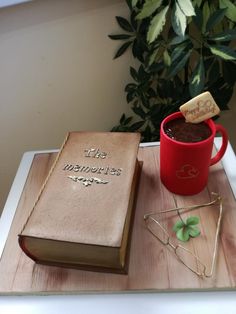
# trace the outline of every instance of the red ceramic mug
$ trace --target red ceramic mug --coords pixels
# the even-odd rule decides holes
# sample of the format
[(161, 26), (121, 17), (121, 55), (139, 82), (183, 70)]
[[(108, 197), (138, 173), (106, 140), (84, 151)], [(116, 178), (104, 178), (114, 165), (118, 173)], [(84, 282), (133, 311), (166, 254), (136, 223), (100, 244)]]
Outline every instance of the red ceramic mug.
[[(228, 138), (226, 130), (220, 125), (216, 124), (210, 119), (206, 120), (205, 122), (209, 127), (211, 131), (211, 135), (207, 139), (193, 143), (188, 143), (175, 140), (171, 138), (165, 133), (164, 128), (166, 123), (172, 120), (183, 117), (182, 112), (177, 112), (168, 116), (162, 121), (160, 133), (160, 174), (162, 183), (166, 186), (168, 190), (176, 194), (185, 195), (191, 195), (199, 193), (206, 185), (208, 180), (209, 166), (213, 165), (219, 161), (223, 156), (226, 150), (228, 142)], [(213, 158), (212, 153), (213, 143), (216, 132), (220, 132), (222, 135), (222, 144), (220, 149)]]

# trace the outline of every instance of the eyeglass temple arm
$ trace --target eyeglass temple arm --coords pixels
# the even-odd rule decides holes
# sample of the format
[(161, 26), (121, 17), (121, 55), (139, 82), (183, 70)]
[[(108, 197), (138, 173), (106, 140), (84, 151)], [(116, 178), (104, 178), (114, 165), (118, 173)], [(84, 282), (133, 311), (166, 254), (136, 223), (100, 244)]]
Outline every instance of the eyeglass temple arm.
[(213, 253), (211, 269), (209, 275), (208, 273), (207, 275), (205, 271), (205, 275), (207, 277), (211, 277), (213, 273), (216, 263), (216, 255), (218, 250), (219, 240), (219, 236), (221, 223), (222, 219), (223, 211), (222, 199), (220, 199), (220, 208), (219, 217), (218, 217), (216, 233), (214, 245), (214, 249)]
[(186, 210), (188, 209), (192, 210), (197, 209), (203, 207), (211, 206), (215, 204), (222, 199), (220, 195), (216, 193), (212, 192), (211, 194), (216, 196), (216, 198), (210, 202), (203, 204), (194, 205), (190, 206), (180, 207), (172, 208), (167, 210), (161, 211), (155, 211), (148, 213), (144, 215), (144, 220), (145, 220), (150, 216), (156, 213), (160, 214), (165, 213), (171, 212), (174, 211)]

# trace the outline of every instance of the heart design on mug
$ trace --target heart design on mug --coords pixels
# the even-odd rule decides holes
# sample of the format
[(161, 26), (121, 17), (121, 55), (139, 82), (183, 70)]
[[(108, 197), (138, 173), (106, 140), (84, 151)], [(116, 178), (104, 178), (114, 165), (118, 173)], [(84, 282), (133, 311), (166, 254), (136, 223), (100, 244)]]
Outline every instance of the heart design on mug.
[(181, 169), (176, 171), (176, 176), (180, 179), (187, 179), (197, 177), (199, 173), (199, 170), (193, 166), (189, 164), (185, 164), (187, 165), (184, 165), (180, 168)]

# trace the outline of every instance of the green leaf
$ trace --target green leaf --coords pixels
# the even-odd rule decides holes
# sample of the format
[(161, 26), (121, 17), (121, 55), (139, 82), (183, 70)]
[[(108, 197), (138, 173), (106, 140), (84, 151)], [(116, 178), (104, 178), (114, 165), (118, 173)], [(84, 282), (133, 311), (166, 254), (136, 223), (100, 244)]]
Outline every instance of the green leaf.
[(200, 235), (200, 229), (199, 231), (198, 227), (194, 226), (195, 227), (191, 226), (188, 226), (188, 231), (187, 231), (190, 236), (192, 237), (196, 237)]
[(142, 42), (136, 39), (133, 42), (132, 51), (134, 58), (136, 58), (141, 62), (145, 61), (143, 60), (143, 56), (144, 50), (142, 46)]
[(176, 36), (171, 40), (169, 44), (172, 46), (177, 45), (183, 42), (188, 40), (189, 42), (189, 36), (187, 35), (183, 36)]
[(229, 27), (229, 29), (233, 29), (235, 26), (235, 22), (231, 21), (229, 21), (228, 29)]
[(124, 30), (129, 32), (133, 32), (133, 29), (131, 25), (128, 21), (128, 20), (122, 17), (118, 16), (116, 16), (116, 19), (120, 27)]
[(202, 10), (197, 7), (195, 9), (196, 14), (197, 15), (193, 16), (193, 21), (195, 25), (196, 25), (199, 30), (202, 30), (203, 26), (203, 14)]
[(131, 92), (128, 92), (126, 96), (127, 103), (130, 103), (132, 100), (133, 102), (133, 100), (136, 96), (136, 95), (135, 91)]
[(153, 88), (149, 88), (148, 90), (148, 94), (150, 98), (152, 98), (156, 97), (156, 94)]
[(155, 49), (150, 55), (148, 61), (148, 66), (150, 66), (155, 62), (157, 57), (159, 53), (159, 48)]
[(136, 89), (137, 85), (134, 83), (130, 83), (128, 84), (127, 84), (125, 88), (125, 92), (135, 91), (134, 90)]
[(119, 57), (123, 54), (124, 54), (124, 53), (132, 43), (133, 42), (129, 41), (123, 44), (122, 45), (117, 51), (114, 57), (114, 59), (118, 58)]
[(132, 0), (125, 0), (126, 3), (130, 10), (131, 12), (132, 8)]
[(133, 29), (137, 31), (138, 25), (138, 21), (136, 19), (136, 13), (137, 15), (136, 8), (134, 11), (131, 7), (130, 19), (131, 27), (132, 25)]
[(192, 0), (192, 2), (194, 6), (195, 8), (195, 6), (200, 7), (202, 2), (202, 0)]
[(228, 60), (236, 60), (236, 52), (231, 48), (227, 46), (219, 45), (208, 45), (212, 53), (213, 54), (223, 59)]
[(186, 1), (181, 0), (177, 0), (177, 2), (181, 10), (184, 14), (186, 16), (191, 16), (195, 15), (194, 7), (193, 6), (191, 1), (189, 0), (184, 0)]
[(150, 141), (152, 138), (152, 131), (149, 125), (147, 125), (145, 129), (142, 133), (142, 134), (146, 139)]
[(212, 83), (216, 81), (221, 75), (220, 66), (218, 60), (215, 60), (211, 66), (208, 72), (208, 80)]
[(119, 34), (115, 35), (108, 35), (109, 38), (113, 40), (123, 40), (128, 39), (133, 35), (123, 34)]
[(188, 43), (186, 42), (182, 42), (184, 43), (180, 44), (173, 49), (172, 52), (171, 57), (171, 61), (174, 62), (179, 58), (181, 58), (186, 54)]
[(174, 225), (173, 227), (173, 231), (176, 232), (180, 229), (184, 227), (185, 225), (185, 224), (182, 220), (178, 220)]
[(147, 41), (150, 43), (152, 43), (158, 36), (161, 32), (166, 21), (166, 14), (169, 8), (169, 4), (168, 6), (164, 7), (159, 13), (155, 15), (151, 21), (147, 35)]
[[(229, 24), (232, 22), (228, 20), (226, 21), (227, 17), (226, 19), (225, 13), (224, 16), (222, 20), (218, 23), (215, 25), (214, 26), (211, 31), (207, 32), (210, 33), (218, 33), (222, 32), (226, 29), (230, 29)], [(212, 2), (211, 7), (211, 17), (217, 9), (213, 4)]]
[(212, 36), (208, 36), (208, 39), (216, 41), (230, 41), (236, 39), (236, 27), (235, 29), (229, 30), (226, 31), (218, 34), (216, 34)]
[[(142, 104), (144, 107), (149, 108), (150, 106), (150, 100), (148, 96), (143, 94), (140, 95), (140, 96)], [(144, 119), (149, 115), (145, 113), (145, 115)]]
[(165, 50), (163, 55), (163, 59), (166, 66), (170, 66), (171, 62), (171, 59), (167, 50)]
[(195, 225), (199, 223), (199, 217), (195, 216), (191, 216), (187, 218), (186, 223), (188, 226), (191, 225)]
[(226, 12), (225, 14), (231, 21), (236, 22), (236, 8), (235, 4), (231, 3), (233, 2), (229, 0), (219, 0), (220, 9), (221, 8), (226, 8)]
[(186, 52), (186, 53), (183, 57), (179, 58), (173, 63), (171, 65), (169, 68), (167, 75), (167, 78), (170, 78), (176, 75), (179, 71), (183, 69), (190, 56), (191, 52), (191, 50), (190, 50)]
[(135, 113), (143, 119), (147, 118), (146, 117), (146, 114), (144, 110), (139, 106), (134, 106), (132, 109)]
[(178, 4), (179, 3), (175, 3), (172, 11), (171, 20), (173, 29), (177, 35), (184, 37), (185, 33), (186, 26), (187, 24), (187, 20), (185, 15), (181, 9), (180, 8)]
[(130, 131), (133, 131), (131, 132), (139, 130), (143, 125), (144, 125), (145, 121), (140, 121), (133, 123), (130, 127)]
[(139, 81), (138, 76), (138, 74), (136, 70), (132, 67), (130, 67), (130, 73), (132, 77), (135, 81)]
[(142, 9), (139, 14), (138, 14), (136, 18), (140, 20), (150, 16), (161, 6), (162, 2), (162, 0), (146, 0)]
[(154, 74), (155, 75), (161, 73), (164, 68), (164, 64), (163, 62), (160, 62), (152, 64), (149, 68), (150, 73)]
[(216, 25), (221, 22), (223, 18), (225, 15), (226, 9), (224, 8), (225, 9), (220, 9), (215, 11), (209, 18), (206, 25), (206, 32), (208, 32), (210, 30)]
[(236, 80), (236, 74), (235, 76), (236, 70), (236, 64), (231, 62), (223, 62), (223, 76), (225, 80), (229, 85), (233, 86)]
[(132, 0), (131, 4), (132, 2), (132, 7), (134, 8), (137, 4), (138, 0)]
[(204, 35), (206, 28), (206, 24), (210, 16), (210, 10), (208, 2), (205, 2), (203, 6), (202, 13), (203, 13), (202, 18), (203, 16), (202, 27), (202, 32)]
[(187, 228), (183, 228), (179, 229), (176, 233), (177, 238), (181, 241), (183, 242), (187, 242), (189, 239), (189, 233)]
[(126, 118), (125, 114), (123, 113), (121, 117), (119, 122), (121, 123), (119, 124), (123, 124)]
[(139, 81), (144, 82), (144, 83), (147, 82), (148, 78), (149, 78), (149, 74), (145, 71), (143, 66), (142, 64), (139, 68), (138, 73)]
[(204, 88), (205, 82), (205, 72), (203, 60), (201, 57), (193, 72), (190, 78), (189, 90), (191, 97), (194, 97), (201, 93)]
[(130, 116), (131, 117), (127, 117), (124, 122), (124, 125), (127, 125), (131, 122), (133, 118)]
[[(217, 80), (213, 82), (209, 81), (208, 84), (207, 90), (211, 93), (216, 102), (219, 106), (221, 110), (227, 110), (229, 109), (228, 104), (232, 96), (233, 92), (233, 85), (229, 84), (231, 85), (226, 84), (225, 79), (221, 76), (219, 76)], [(235, 76), (235, 66), (234, 68), (234, 78)], [(234, 65), (234, 63), (231, 64)]]

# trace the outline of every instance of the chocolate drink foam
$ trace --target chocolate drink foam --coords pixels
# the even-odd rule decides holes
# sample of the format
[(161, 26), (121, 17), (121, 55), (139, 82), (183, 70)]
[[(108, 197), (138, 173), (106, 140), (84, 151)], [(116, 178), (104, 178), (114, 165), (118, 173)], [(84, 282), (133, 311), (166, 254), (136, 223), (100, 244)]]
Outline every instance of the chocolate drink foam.
[(179, 119), (175, 119), (168, 122), (164, 125), (164, 130), (167, 135), (171, 138), (177, 141), (189, 143), (194, 143), (202, 141), (208, 138), (212, 134), (211, 130), (207, 124), (203, 122), (196, 124), (191, 124), (193, 123), (186, 122), (184, 118), (177, 118)]

